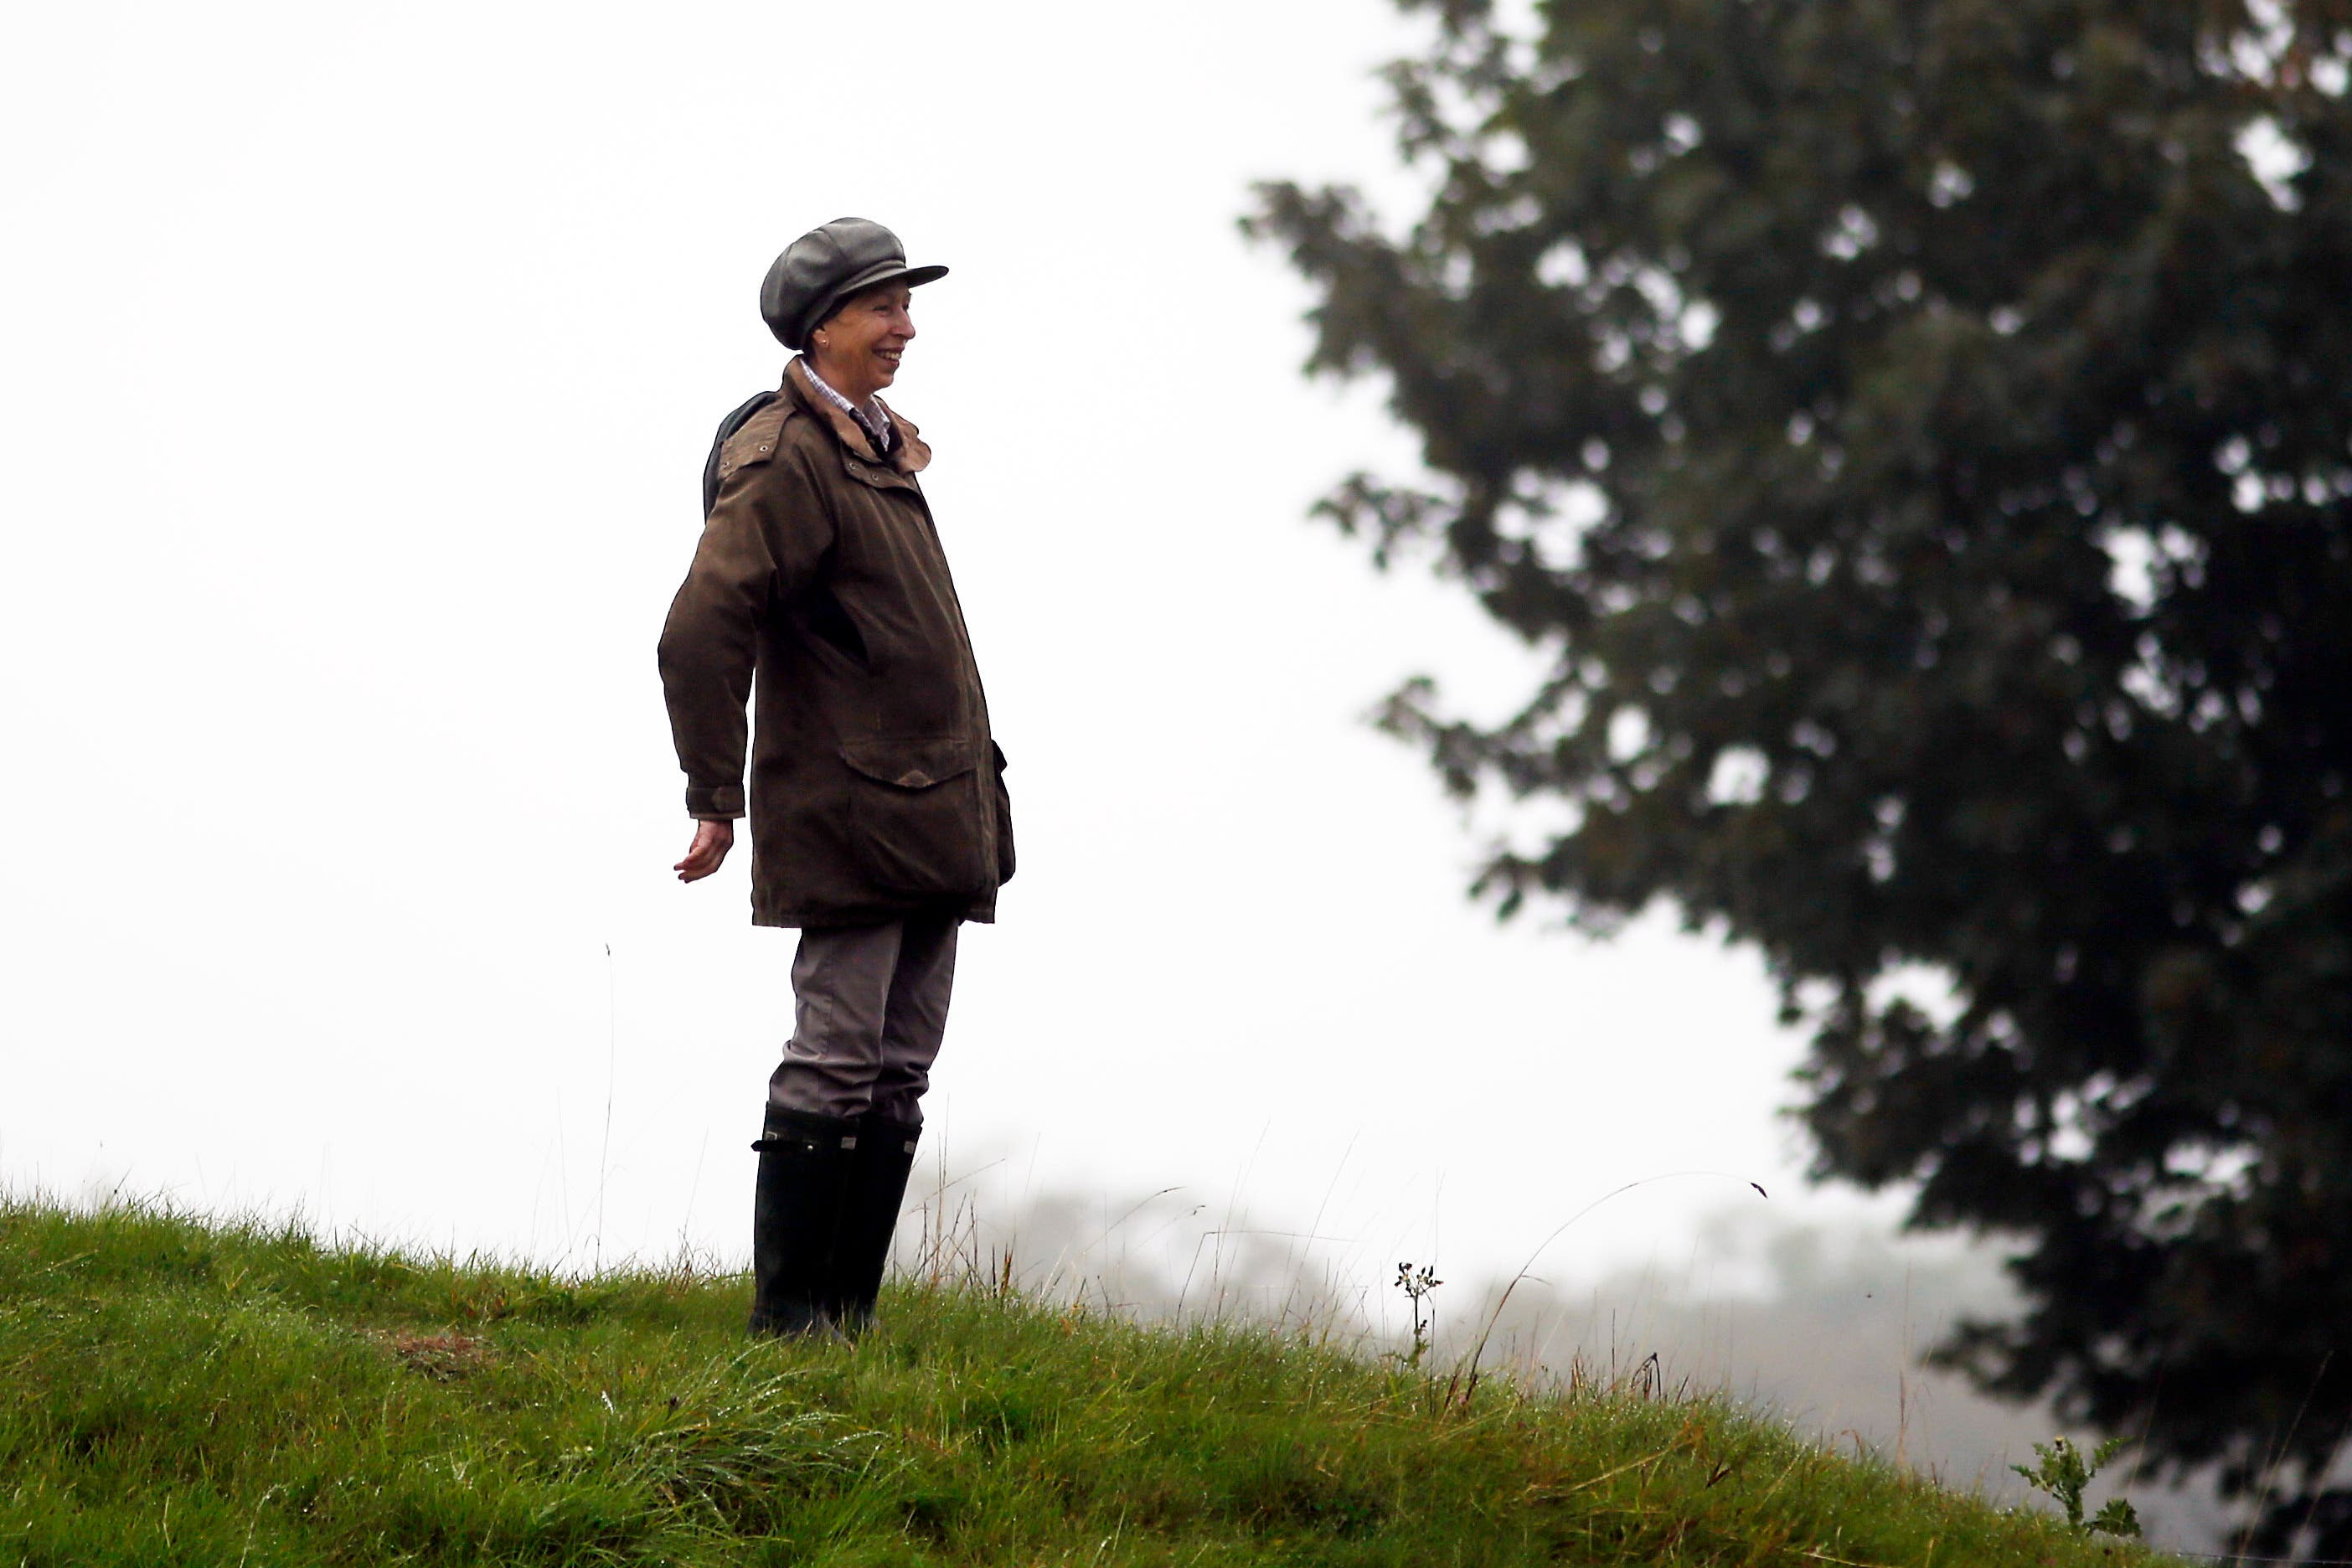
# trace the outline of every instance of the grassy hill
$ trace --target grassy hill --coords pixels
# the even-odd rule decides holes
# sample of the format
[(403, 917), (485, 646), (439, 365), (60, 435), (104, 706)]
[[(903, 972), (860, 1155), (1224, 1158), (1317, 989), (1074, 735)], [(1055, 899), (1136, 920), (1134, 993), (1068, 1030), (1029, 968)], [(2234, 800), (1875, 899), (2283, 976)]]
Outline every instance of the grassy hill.
[(1470, 1393), (1399, 1364), (1238, 1327), (1154, 1331), (971, 1279), (958, 1287), (893, 1287), (877, 1329), (855, 1344), (747, 1342), (745, 1282), (681, 1271), (621, 1273), (587, 1281), (322, 1243), (294, 1229), (224, 1226), (131, 1210), (75, 1215), (29, 1202), (0, 1202), (0, 1565), (337, 1564), (1403, 1564), (2085, 1565), (2160, 1562), (2135, 1546), (2080, 1538), (2046, 1518), (2005, 1513), (1878, 1464), (1844, 1458), (1722, 1405), (1587, 1386), (1537, 1393), (1485, 1382)]

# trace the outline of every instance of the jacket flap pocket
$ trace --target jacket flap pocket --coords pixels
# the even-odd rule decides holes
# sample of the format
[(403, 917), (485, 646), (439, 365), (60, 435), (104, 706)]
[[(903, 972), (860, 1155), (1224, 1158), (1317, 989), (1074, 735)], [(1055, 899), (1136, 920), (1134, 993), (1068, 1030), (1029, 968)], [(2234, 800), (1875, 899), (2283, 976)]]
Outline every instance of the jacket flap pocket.
[(971, 771), (976, 766), (975, 747), (961, 737), (873, 739), (846, 744), (840, 749), (841, 757), (855, 772), (877, 782), (907, 789), (923, 789)]

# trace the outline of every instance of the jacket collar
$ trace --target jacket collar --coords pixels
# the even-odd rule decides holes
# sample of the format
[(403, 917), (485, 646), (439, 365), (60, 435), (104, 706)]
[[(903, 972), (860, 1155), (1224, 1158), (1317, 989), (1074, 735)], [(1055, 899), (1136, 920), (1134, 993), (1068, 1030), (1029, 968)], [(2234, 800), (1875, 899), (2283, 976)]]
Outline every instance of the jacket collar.
[(797, 356), (787, 365), (782, 388), (806, 409), (821, 417), (833, 430), (843, 446), (869, 462), (886, 463), (901, 474), (919, 473), (928, 466), (932, 454), (913, 423), (887, 405), (883, 405), (900, 438), (887, 460), (877, 454), (862, 426), (815, 391), (808, 383), (803, 359)]

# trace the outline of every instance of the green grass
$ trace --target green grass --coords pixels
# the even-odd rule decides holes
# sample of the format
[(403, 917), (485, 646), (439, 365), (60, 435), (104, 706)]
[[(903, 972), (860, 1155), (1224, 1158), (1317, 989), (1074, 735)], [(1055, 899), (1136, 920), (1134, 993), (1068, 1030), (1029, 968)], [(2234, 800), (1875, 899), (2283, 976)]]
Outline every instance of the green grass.
[(642, 1271), (585, 1280), (321, 1243), (297, 1229), (211, 1225), (134, 1209), (82, 1214), (0, 1200), (0, 1568), (111, 1564), (1950, 1564), (1957, 1568), (2155, 1563), (2137, 1547), (2082, 1540), (2044, 1517), (2004, 1512), (1875, 1462), (1854, 1461), (1714, 1401), (1677, 1402), (1585, 1386), (1533, 1393), (1486, 1381), (1465, 1402), (1406, 1367), (1240, 1326), (1160, 1331), (986, 1287), (892, 1287), (878, 1327), (855, 1344), (747, 1342), (742, 1279)]

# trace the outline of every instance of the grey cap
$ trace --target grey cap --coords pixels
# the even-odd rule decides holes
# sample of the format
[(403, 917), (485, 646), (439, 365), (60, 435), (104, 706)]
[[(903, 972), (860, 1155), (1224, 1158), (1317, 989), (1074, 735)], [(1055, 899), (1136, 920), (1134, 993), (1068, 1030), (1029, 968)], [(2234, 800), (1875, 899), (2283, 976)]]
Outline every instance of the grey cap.
[(834, 220), (801, 237), (778, 256), (766, 275), (761, 292), (761, 314), (773, 333), (789, 350), (803, 351), (808, 331), (830, 318), (839, 304), (859, 291), (888, 282), (903, 282), (910, 287), (935, 280), (949, 271), (944, 266), (908, 268), (900, 241), (888, 228), (869, 220), (849, 216)]

